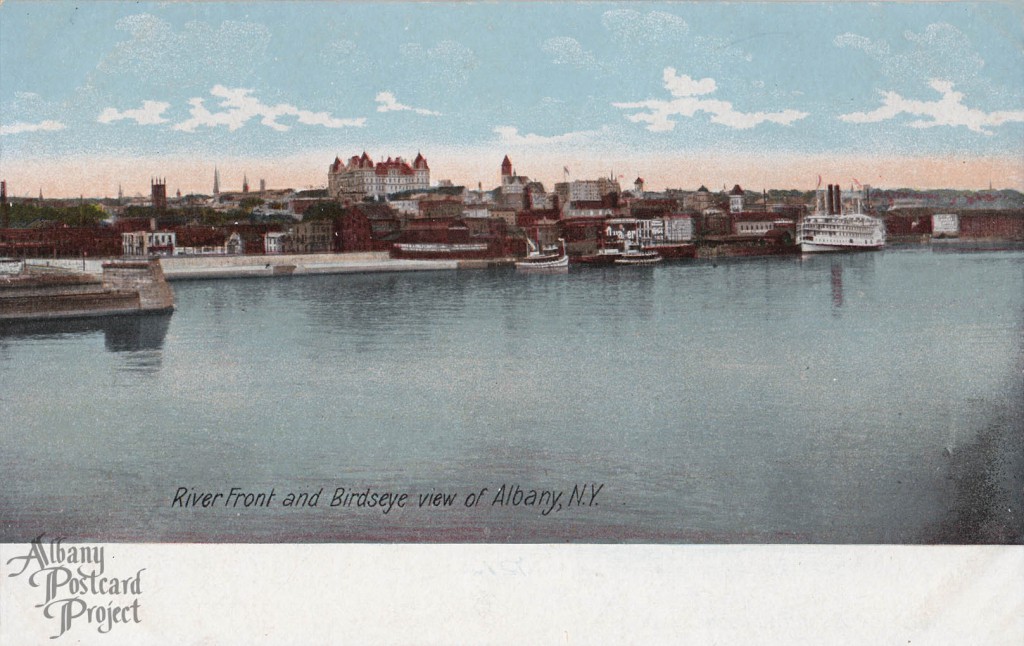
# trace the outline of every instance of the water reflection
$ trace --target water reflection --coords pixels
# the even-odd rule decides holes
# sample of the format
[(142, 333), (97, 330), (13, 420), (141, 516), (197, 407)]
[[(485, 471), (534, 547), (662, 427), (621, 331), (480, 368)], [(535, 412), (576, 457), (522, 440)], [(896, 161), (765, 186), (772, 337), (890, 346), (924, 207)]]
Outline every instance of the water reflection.
[(843, 303), (843, 284), (842, 280), (843, 274), (843, 269), (841, 265), (837, 264), (833, 264), (831, 268), (831, 277), (832, 301), (833, 307), (837, 309), (842, 307)]
[[(0, 539), (30, 539), (42, 524), (66, 536), (129, 540), (244, 541), (382, 541), (912, 542), (1021, 542), (1024, 384), (1021, 340), (1024, 282), (1021, 256), (941, 256), (916, 248), (874, 254), (683, 263), (652, 268), (575, 268), (562, 275), (521, 275), (503, 270), (202, 281), (182, 284), (167, 340), (144, 333), (156, 320), (52, 322), (0, 333), (0, 461), (7, 477), (0, 498)], [(168, 508), (167, 497), (178, 485), (332, 491), (335, 486), (487, 492), (487, 513), (410, 509), (401, 514), (300, 513), (292, 509), (185, 513)], [(570, 490), (577, 484), (604, 483), (599, 506), (543, 516), (533, 510), (489, 506), (501, 484)], [(114, 439), (118, 452), (93, 450)], [(66, 384), (52, 376), (63, 371), (76, 376)]]
[(138, 315), (50, 320), (32, 320), (0, 321), (0, 341), (30, 339), (53, 339), (71, 335), (82, 335), (100, 332), (104, 333), (106, 350), (113, 352), (130, 352), (144, 350), (160, 350), (163, 346), (171, 318), (170, 312)]

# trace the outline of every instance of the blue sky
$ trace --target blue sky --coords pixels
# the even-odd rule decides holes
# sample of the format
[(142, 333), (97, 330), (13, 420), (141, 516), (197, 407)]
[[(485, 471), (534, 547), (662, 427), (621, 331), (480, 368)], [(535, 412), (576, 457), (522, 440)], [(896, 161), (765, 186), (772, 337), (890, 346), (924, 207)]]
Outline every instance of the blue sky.
[[(858, 166), (895, 159), (936, 161), (948, 176), (956, 160), (977, 170), (966, 185), (996, 171), (1005, 185), (1023, 186), (1024, 143), (1024, 10), (1013, 4), (732, 4), (500, 3), (496, 4), (174, 3), (38, 3), (7, 0), (0, 13), (0, 172), (21, 184), (44, 183), (51, 193), (105, 192), (128, 159), (139, 174), (122, 180), (137, 185), (154, 173), (179, 174), (186, 190), (210, 190), (193, 184), (189, 168), (205, 177), (215, 163), (240, 174), (248, 159), (259, 174), (274, 173), (274, 159), (283, 165), (271, 185), (318, 185), (334, 154), (428, 155), (435, 177), (489, 183), (503, 154), (510, 153), (524, 173), (551, 179), (567, 164), (579, 170), (646, 173), (673, 185), (697, 176), (681, 169), (699, 166), (716, 180), (715, 161), (753, 181), (756, 168), (775, 160), (856, 160)], [(894, 183), (914, 184), (914, 177), (886, 176)], [(750, 172), (736, 161), (751, 158)]]

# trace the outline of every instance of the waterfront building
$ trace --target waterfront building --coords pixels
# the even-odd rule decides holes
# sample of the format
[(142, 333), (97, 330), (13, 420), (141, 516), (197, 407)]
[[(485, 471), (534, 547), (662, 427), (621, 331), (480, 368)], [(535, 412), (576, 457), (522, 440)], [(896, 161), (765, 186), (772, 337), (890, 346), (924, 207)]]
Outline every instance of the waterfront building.
[(629, 215), (636, 220), (640, 240), (646, 244), (653, 243), (664, 244), (688, 242), (692, 240), (694, 235), (694, 226), (692, 216), (679, 212), (679, 204), (675, 199), (663, 198), (654, 198), (633, 200), (629, 205)]
[(694, 192), (684, 196), (684, 208), (699, 213), (704, 213), (706, 210), (715, 206), (715, 199), (713, 195), (706, 186), (702, 185)]
[(744, 209), (744, 198), (745, 192), (737, 183), (730, 192), (729, 195), (730, 213), (741, 213)]
[(466, 219), (488, 219), (491, 215), (487, 206), (482, 204), (464, 204), (462, 211), (462, 217)]
[(478, 188), (477, 190), (470, 190), (466, 191), (463, 197), (464, 203), (467, 205), (488, 205), (494, 203), (494, 196), (493, 192), (483, 190)]
[(317, 220), (298, 223), (289, 227), (287, 239), (288, 243), (285, 251), (289, 253), (315, 253), (333, 251), (333, 223), (328, 220)]
[(733, 226), (733, 233), (737, 235), (761, 235), (774, 228), (774, 224), (772, 220), (735, 220)]
[(692, 240), (695, 232), (693, 219), (691, 216), (683, 214), (670, 214), (663, 217), (664, 227), (664, 240), (669, 243), (684, 242), (688, 242)]
[(347, 211), (356, 212), (365, 217), (369, 224), (371, 245), (374, 250), (382, 250), (387, 248), (385, 241), (393, 237), (400, 231), (403, 220), (395, 210), (389, 204), (379, 203), (360, 203), (348, 206)]
[(532, 182), (526, 186), (526, 196), (527, 208), (534, 210), (548, 210), (556, 207), (557, 199), (555, 195), (545, 192), (542, 184), (538, 182)]
[(506, 154), (501, 165), (501, 183), (497, 190), (497, 201), (500, 205), (518, 210), (527, 207), (529, 203), (529, 186), (537, 183), (531, 183), (528, 177), (518, 175), (513, 168), (511, 160)]
[(587, 201), (572, 201), (562, 212), (562, 216), (567, 219), (582, 218), (609, 218), (617, 216), (618, 209), (609, 204), (607, 200)]
[(413, 190), (424, 190), (429, 188), (429, 167), (426, 159), (419, 152), (411, 164), (400, 157), (375, 163), (365, 151), (362, 156), (354, 156), (344, 163), (337, 157), (328, 169), (328, 194), (335, 199), (345, 197), (356, 200), (360, 200), (367, 197), (383, 198), (396, 193)]
[(176, 243), (176, 234), (172, 231), (137, 231), (122, 233), (122, 253), (126, 256), (147, 256), (156, 255), (167, 256), (174, 255)]
[(288, 233), (278, 231), (276, 232), (268, 232), (264, 234), (264, 252), (268, 254), (279, 254), (284, 253)]
[(173, 252), (175, 256), (214, 255), (227, 255), (227, 248), (226, 244), (227, 236), (222, 229), (214, 227), (190, 226), (192, 227), (179, 227), (175, 229), (175, 247)]
[(932, 236), (937, 238), (958, 237), (960, 230), (958, 214), (954, 213), (950, 214), (932, 214)]
[(229, 255), (240, 255), (246, 253), (246, 246), (244, 240), (239, 232), (235, 231), (230, 234), (226, 241), (226, 253)]
[(151, 179), (151, 199), (152, 207), (157, 211), (161, 211), (166, 210), (167, 206), (166, 183), (166, 179)]
[(570, 182), (561, 182), (555, 184), (555, 192), (559, 197), (561, 202), (566, 204), (570, 202), (592, 202), (599, 201), (610, 195), (618, 195), (622, 192), (617, 180), (606, 178), (599, 178), (595, 180), (574, 180)]
[(459, 199), (424, 199), (419, 201), (419, 206), (418, 217), (440, 219), (448, 218), (451, 219), (458, 218), (462, 215), (463, 207), (463, 202)]
[(516, 215), (518, 210), (510, 207), (498, 206), (493, 206), (489, 208), (490, 218), (498, 218), (502, 220), (509, 226), (514, 226), (516, 222)]

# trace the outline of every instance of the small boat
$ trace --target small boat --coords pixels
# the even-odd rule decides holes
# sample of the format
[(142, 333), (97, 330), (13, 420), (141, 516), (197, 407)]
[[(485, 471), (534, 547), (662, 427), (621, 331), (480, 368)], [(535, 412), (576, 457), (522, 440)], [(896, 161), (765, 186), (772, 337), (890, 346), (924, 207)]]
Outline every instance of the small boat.
[(517, 270), (531, 271), (544, 270), (556, 270), (567, 269), (569, 264), (569, 259), (566, 252), (564, 239), (559, 238), (559, 251), (556, 253), (542, 253), (531, 239), (527, 239), (530, 250), (526, 258), (515, 262), (515, 266)]
[(624, 248), (620, 255), (614, 259), (614, 263), (622, 265), (651, 265), (662, 261), (662, 256), (655, 251), (630, 246), (628, 242), (624, 244)]
[(602, 247), (596, 251), (596, 253), (580, 256), (578, 260), (580, 263), (596, 265), (611, 265), (618, 258), (622, 255), (622, 251), (614, 247)]

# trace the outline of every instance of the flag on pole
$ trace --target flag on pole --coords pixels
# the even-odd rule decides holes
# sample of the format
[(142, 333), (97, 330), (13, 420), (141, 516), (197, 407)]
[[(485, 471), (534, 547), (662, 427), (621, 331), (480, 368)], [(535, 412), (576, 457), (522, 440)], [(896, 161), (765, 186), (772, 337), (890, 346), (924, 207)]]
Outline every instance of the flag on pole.
[(822, 182), (822, 178), (820, 174), (817, 177), (817, 182), (816, 189), (819, 189), (821, 186)]
[(853, 181), (856, 186), (860, 189), (862, 189), (863, 188), (860, 182), (855, 178), (853, 178)]

